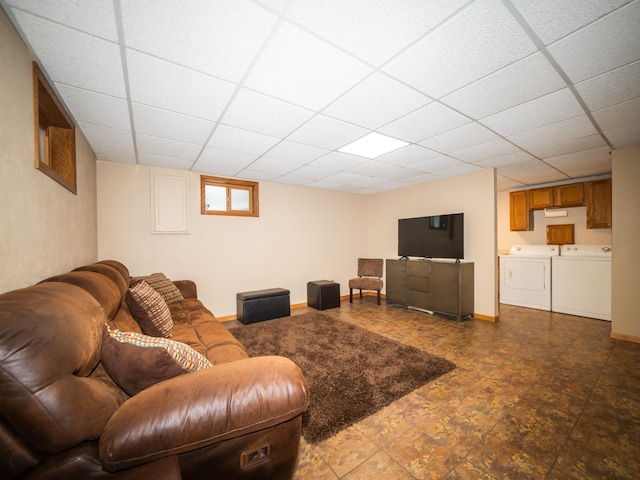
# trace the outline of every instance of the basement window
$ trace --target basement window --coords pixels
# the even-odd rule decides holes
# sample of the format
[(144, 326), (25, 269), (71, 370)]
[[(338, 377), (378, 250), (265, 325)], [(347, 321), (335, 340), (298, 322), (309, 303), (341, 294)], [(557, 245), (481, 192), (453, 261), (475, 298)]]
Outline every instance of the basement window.
[(249, 181), (210, 176), (201, 175), (201, 214), (206, 215), (218, 215), (259, 217), (258, 187), (258, 183)]
[(76, 161), (75, 150), (75, 124), (44, 75), (35, 62), (33, 62), (34, 113), (35, 133), (35, 167), (62, 185), (73, 193), (77, 195)]

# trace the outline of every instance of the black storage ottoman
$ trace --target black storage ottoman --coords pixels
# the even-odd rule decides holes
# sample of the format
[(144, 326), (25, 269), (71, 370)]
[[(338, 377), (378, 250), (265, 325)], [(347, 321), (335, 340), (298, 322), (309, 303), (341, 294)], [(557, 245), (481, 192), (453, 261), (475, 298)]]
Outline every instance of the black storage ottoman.
[(340, 307), (340, 284), (327, 280), (319, 280), (317, 281), (312, 281), (307, 283), (307, 305), (316, 309), (321, 310)]
[(282, 288), (272, 288), (269, 289), (237, 293), (237, 320), (246, 325), (252, 323), (282, 317), (290, 316), (290, 291)]

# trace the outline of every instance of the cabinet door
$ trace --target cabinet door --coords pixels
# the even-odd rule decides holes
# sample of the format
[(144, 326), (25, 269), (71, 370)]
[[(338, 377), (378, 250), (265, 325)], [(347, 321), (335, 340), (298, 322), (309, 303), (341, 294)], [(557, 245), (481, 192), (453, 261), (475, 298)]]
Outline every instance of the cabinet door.
[(429, 308), (430, 302), (430, 270), (432, 261), (409, 261), (406, 267), (406, 299), (408, 304), (416, 307), (425, 309)]
[(611, 179), (606, 179), (587, 182), (587, 229), (604, 228), (612, 228), (612, 186)]
[(584, 205), (585, 196), (584, 191), (584, 183), (576, 183), (572, 184), (562, 185), (553, 188), (554, 192), (554, 207), (567, 207), (580, 206)]
[(528, 191), (518, 191), (516, 192), (510, 192), (510, 231), (526, 231), (531, 229), (533, 222), (530, 216), (528, 201)]
[(406, 291), (405, 268), (408, 261), (392, 260), (387, 259), (386, 262), (386, 301), (391, 302), (406, 304)]
[(440, 262), (432, 262), (431, 269), (431, 275), (433, 280), (431, 290), (431, 309), (436, 312), (458, 315), (458, 311), (460, 306), (460, 295), (459, 268), (460, 264), (456, 263)]
[(544, 188), (533, 189), (528, 191), (529, 197), (529, 208), (533, 210), (546, 208), (554, 206), (553, 201), (553, 187), (546, 187)]

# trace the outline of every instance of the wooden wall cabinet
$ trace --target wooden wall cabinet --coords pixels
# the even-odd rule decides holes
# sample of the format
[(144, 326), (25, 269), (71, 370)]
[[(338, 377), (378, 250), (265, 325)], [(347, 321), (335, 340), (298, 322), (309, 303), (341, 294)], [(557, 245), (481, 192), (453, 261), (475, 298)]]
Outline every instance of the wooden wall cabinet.
[(570, 184), (557, 186), (553, 187), (554, 196), (553, 207), (568, 207), (583, 206), (585, 202), (584, 182)]
[(547, 225), (547, 245), (556, 245), (575, 244), (575, 229), (574, 224), (560, 224), (556, 225)]
[(453, 262), (433, 260), (396, 260), (386, 259), (386, 300), (390, 303), (394, 303), (429, 311), (452, 317), (459, 321), (468, 316), (472, 316), (474, 307), (474, 264), (470, 262)]
[(529, 208), (529, 200), (528, 191), (518, 191), (514, 192), (510, 192), (510, 231), (525, 231), (533, 229), (533, 215)]
[(542, 209), (554, 206), (554, 195), (552, 187), (543, 187), (545, 188), (540, 188), (528, 190), (529, 209), (534, 210)]
[(612, 185), (610, 177), (609, 179), (591, 181), (587, 182), (587, 220), (586, 225), (588, 229), (605, 228), (612, 228)]

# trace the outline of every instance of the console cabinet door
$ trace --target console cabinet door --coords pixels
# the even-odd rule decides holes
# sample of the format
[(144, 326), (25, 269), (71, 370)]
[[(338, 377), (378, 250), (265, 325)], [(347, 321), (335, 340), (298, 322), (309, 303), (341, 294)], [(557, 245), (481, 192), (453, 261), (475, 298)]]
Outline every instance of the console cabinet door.
[(405, 267), (408, 261), (386, 259), (386, 300), (389, 302), (406, 304), (406, 280)]
[(430, 269), (432, 261), (413, 261), (407, 263), (406, 270), (406, 300), (409, 305), (425, 309), (430, 309)]

